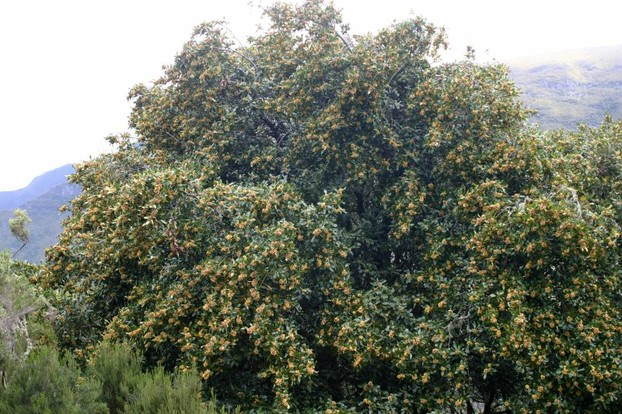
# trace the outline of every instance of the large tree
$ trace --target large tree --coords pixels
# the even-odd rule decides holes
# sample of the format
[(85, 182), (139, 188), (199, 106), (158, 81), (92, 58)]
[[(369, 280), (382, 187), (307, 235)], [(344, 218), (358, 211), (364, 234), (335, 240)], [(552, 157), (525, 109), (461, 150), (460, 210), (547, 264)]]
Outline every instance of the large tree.
[(374, 412), (552, 412), (611, 410), (619, 396), (621, 328), (619, 309), (620, 125), (608, 121), (601, 129), (545, 135), (524, 125), (527, 117), (504, 67), (470, 62), (442, 64), (435, 58), (445, 43), (443, 31), (418, 18), (398, 23), (373, 35), (351, 36), (333, 6), (312, 0), (297, 6), (277, 4), (266, 9), (269, 27), (245, 45), (236, 44), (219, 22), (201, 25), (158, 82), (151, 86), (139, 85), (131, 91), (133, 136), (110, 137), (117, 151), (80, 165), (72, 179), (84, 189), (74, 201), (59, 244), (49, 251), (45, 284), (63, 290), (58, 333), (66, 345), (83, 351), (104, 337), (123, 339), (147, 350), (147, 362), (182, 368), (198, 365), (206, 382), (222, 399), (281, 410), (362, 410)]

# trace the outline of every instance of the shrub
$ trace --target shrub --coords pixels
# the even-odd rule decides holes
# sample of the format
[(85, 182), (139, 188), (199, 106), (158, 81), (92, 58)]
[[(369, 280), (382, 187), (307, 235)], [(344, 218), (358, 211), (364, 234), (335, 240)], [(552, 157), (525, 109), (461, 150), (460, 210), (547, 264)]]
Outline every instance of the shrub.
[(98, 399), (106, 404), (111, 414), (123, 413), (125, 407), (131, 396), (136, 390), (140, 381), (142, 373), (141, 367), (142, 355), (137, 352), (132, 350), (127, 344), (102, 342), (97, 348), (93, 354), (86, 370), (87, 375), (97, 380), (101, 385), (101, 392)]
[(25, 414), (39, 413), (46, 414), (78, 414), (87, 413), (91, 414), (108, 413), (105, 404), (98, 402), (97, 396), (100, 385), (96, 380), (81, 377), (79, 367), (71, 356), (59, 356), (58, 352), (53, 348), (45, 346), (34, 351), (24, 363), (16, 367), (8, 387), (0, 390), (0, 412), (4, 413)]
[(188, 373), (179, 373), (173, 377), (163, 369), (160, 365), (152, 372), (143, 374), (135, 394), (132, 397), (125, 412), (129, 414), (207, 414), (207, 409), (201, 398), (201, 385), (200, 378), (195, 370)]

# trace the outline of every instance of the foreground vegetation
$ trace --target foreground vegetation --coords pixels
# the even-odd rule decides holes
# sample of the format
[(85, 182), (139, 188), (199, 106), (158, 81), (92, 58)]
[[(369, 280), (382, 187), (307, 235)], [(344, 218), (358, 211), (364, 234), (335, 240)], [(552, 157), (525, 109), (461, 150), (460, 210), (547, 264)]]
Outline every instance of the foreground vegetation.
[[(217, 407), (214, 397), (206, 403), (201, 399), (201, 380), (195, 370), (178, 371), (172, 374), (166, 373), (160, 365), (149, 371), (144, 369), (142, 354), (123, 343), (114, 344), (103, 342), (90, 350), (88, 359), (80, 361), (72, 354), (59, 351), (50, 322), (52, 309), (44, 292), (28, 281), (39, 272), (37, 266), (13, 261), (8, 251), (0, 252), (0, 367), (1, 381), (0, 392), (0, 412), (64, 414), (77, 413), (101, 414), (140, 413), (199, 414), (228, 413), (224, 407)], [(24, 217), (19, 212), (10, 224), (21, 237), (26, 229), (23, 225), (15, 223)]]
[[(81, 387), (91, 387), (96, 402), (104, 379), (91, 373), (99, 350), (117, 341), (142, 352), (143, 367), (156, 379), (167, 373), (198, 371), (205, 396), (214, 388), (220, 403), (257, 412), (513, 412), (619, 412), (621, 399), (620, 226), (622, 219), (622, 125), (607, 118), (599, 128), (546, 133), (527, 126), (525, 112), (503, 66), (480, 66), (469, 60), (441, 65), (434, 58), (444, 45), (443, 32), (419, 18), (399, 23), (374, 35), (350, 36), (337, 11), (320, 1), (307, 1), (300, 6), (276, 5), (265, 10), (272, 25), (245, 47), (235, 45), (218, 23), (202, 24), (158, 83), (134, 88), (131, 122), (137, 136), (110, 137), (117, 150), (79, 166), (72, 180), (84, 189), (73, 202), (60, 242), (49, 251), (44, 271), (31, 278), (48, 291), (57, 313), (53, 321), (60, 348), (73, 352), (86, 371)], [(180, 390), (195, 390), (196, 383), (189, 377)]]

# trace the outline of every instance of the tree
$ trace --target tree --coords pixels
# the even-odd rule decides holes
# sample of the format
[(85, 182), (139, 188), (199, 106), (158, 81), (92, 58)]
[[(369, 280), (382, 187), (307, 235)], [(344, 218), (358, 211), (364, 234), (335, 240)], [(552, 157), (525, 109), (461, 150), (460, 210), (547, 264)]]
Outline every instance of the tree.
[(8, 222), (11, 233), (14, 237), (22, 243), (21, 247), (13, 254), (13, 258), (25, 247), (29, 240), (29, 230), (28, 225), (31, 221), (26, 211), (22, 209), (16, 209), (13, 214), (14, 215)]
[[(398, 23), (373, 35), (351, 36), (334, 7), (312, 0), (297, 6), (277, 4), (266, 9), (269, 27), (245, 46), (235, 45), (218, 22), (201, 25), (160, 80), (151, 86), (139, 85), (129, 94), (135, 105), (130, 120), (136, 136), (110, 137), (117, 151), (80, 165), (71, 180), (82, 186), (58, 245), (49, 251), (45, 284), (63, 291), (58, 332), (65, 346), (84, 350), (102, 338), (127, 340), (144, 350), (147, 364), (182, 369), (198, 366), (206, 387), (215, 387), (223, 400), (276, 410), (460, 412), (598, 412), (612, 408), (619, 397), (621, 330), (619, 287), (620, 199), (607, 191), (619, 189), (619, 160), (605, 149), (620, 142), (620, 125), (609, 122), (599, 130), (583, 130), (583, 134), (543, 134), (524, 125), (528, 116), (504, 67), (467, 61), (443, 64), (434, 59), (445, 44), (443, 31), (418, 18)], [(585, 136), (600, 137), (591, 146)]]

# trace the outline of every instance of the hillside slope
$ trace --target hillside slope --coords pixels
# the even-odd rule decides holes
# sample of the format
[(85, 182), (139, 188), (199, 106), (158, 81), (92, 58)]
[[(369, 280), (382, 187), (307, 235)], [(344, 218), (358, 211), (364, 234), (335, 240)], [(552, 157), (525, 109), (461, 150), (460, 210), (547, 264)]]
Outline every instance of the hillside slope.
[(46, 248), (56, 243), (59, 235), (62, 230), (62, 221), (64, 214), (59, 213), (59, 208), (67, 203), (80, 193), (80, 187), (67, 181), (66, 175), (73, 172), (73, 167), (65, 166), (38, 177), (26, 188), (10, 192), (0, 193), (0, 201), (3, 207), (0, 211), (0, 250), (7, 249), (12, 252), (16, 251), (21, 245), (10, 233), (8, 222), (15, 208), (21, 208), (27, 211), (32, 221), (29, 226), (30, 232), (30, 241), (15, 259), (38, 263), (44, 261), (44, 252)]
[(529, 107), (539, 111), (532, 119), (546, 129), (566, 128), (575, 130), (578, 123), (585, 123), (592, 126), (600, 124), (605, 114), (609, 113), (616, 119), (622, 118), (622, 45), (616, 46), (583, 49), (560, 53), (529, 57), (504, 62), (509, 66), (511, 77), (523, 92), (522, 99)]
[(67, 183), (67, 175), (72, 174), (75, 170), (71, 164), (68, 164), (43, 174), (33, 179), (29, 185), (24, 188), (12, 191), (4, 191), (0, 192), (0, 211), (7, 210), (12, 210), (28, 202), (37, 198), (56, 186)]

